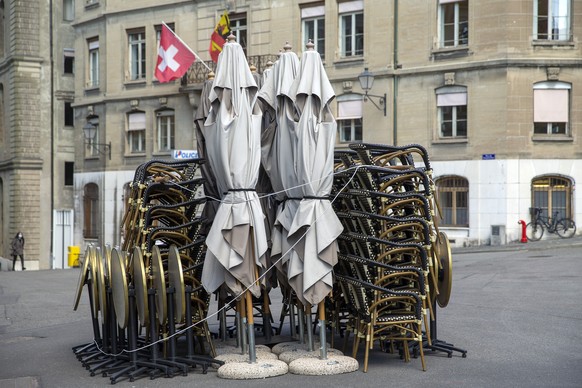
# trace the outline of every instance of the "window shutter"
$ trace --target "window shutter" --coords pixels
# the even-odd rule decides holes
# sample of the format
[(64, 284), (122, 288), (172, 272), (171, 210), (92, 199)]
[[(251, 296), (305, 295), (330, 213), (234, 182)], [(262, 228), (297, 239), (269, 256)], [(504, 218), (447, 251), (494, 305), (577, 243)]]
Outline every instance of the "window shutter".
[(363, 9), (363, 0), (356, 0), (358, 1), (353, 1), (343, 2), (339, 3), (339, 12), (340, 14), (345, 13), (349, 13), (353, 12), (362, 11)]
[(311, 18), (322, 16), (324, 16), (325, 9), (324, 5), (320, 5), (322, 6), (306, 7), (301, 9), (301, 17), (302, 19)]
[(133, 113), (129, 115), (129, 124), (128, 129), (129, 131), (138, 130), (144, 130), (146, 121), (145, 117), (145, 113)]
[(443, 94), (437, 94), (437, 107), (450, 106), (467, 106), (467, 93), (445, 93)]
[(347, 101), (338, 101), (338, 115), (336, 118), (337, 120), (341, 120), (360, 119), (362, 116), (362, 100), (349, 100)]
[(568, 122), (569, 91), (566, 89), (534, 89), (534, 122), (547, 123), (559, 123)]

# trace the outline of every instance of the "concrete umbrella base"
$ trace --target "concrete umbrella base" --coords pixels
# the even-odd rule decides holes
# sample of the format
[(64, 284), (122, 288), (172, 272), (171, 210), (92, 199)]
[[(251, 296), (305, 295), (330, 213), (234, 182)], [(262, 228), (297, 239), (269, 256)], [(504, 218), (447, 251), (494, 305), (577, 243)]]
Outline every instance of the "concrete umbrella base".
[[(217, 356), (227, 354), (241, 354), (241, 348), (234, 345), (220, 344), (216, 344), (215, 348)], [(255, 349), (257, 353), (271, 353), (271, 349), (265, 345), (255, 345)], [(247, 349), (246, 355), (248, 355), (248, 351)]]
[[(304, 344), (296, 341), (289, 342), (284, 342), (274, 345), (271, 351), (276, 354), (281, 354), (281, 353), (298, 349), (308, 351), (308, 344)], [(314, 341), (314, 350), (319, 350), (320, 346), (320, 341)], [(326, 348), (330, 349), (331, 345), (328, 343)]]
[(357, 371), (359, 369), (359, 365), (358, 361), (351, 357), (329, 354), (327, 359), (323, 360), (316, 358), (308, 357), (296, 359), (289, 364), (289, 372), (294, 374), (303, 375), (319, 376), (328, 375), (335, 375)]
[[(283, 353), (279, 354), (279, 360), (286, 362), (288, 364), (297, 359), (302, 358), (318, 358), (321, 356), (321, 352), (319, 349), (312, 351), (301, 349), (293, 349), (293, 350), (283, 352)], [(333, 356), (343, 356), (343, 352), (339, 350), (331, 348), (327, 348), (327, 353), (328, 357)]]
[[(214, 358), (216, 359), (225, 362), (225, 364), (232, 363), (249, 363), (249, 354), (231, 353), (227, 354), (222, 354)], [(256, 356), (257, 361), (265, 361), (278, 360), (278, 356), (272, 353), (261, 351), (257, 351)]]
[(223, 365), (218, 369), (217, 373), (218, 377), (226, 379), (246, 380), (251, 379), (261, 379), (283, 375), (289, 372), (288, 366), (285, 362), (275, 359), (271, 360), (261, 359), (261, 354), (257, 352), (257, 360), (254, 364), (247, 361), (243, 362), (230, 362)]

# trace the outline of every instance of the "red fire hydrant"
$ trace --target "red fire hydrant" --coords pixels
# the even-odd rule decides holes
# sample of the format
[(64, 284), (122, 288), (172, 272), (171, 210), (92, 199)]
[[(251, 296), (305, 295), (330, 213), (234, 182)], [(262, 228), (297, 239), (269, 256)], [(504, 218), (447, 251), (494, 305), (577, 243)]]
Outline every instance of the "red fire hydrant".
[(526, 222), (522, 220), (519, 220), (518, 223), (521, 224), (522, 228), (522, 234), (520, 242), (523, 243), (527, 243), (528, 240), (526, 234)]

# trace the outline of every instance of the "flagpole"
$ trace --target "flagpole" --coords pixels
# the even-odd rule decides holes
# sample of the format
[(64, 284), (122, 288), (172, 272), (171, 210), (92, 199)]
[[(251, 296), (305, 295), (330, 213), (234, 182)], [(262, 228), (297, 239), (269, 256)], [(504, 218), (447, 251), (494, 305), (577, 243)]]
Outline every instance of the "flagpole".
[(170, 27), (163, 21), (162, 22), (162, 23), (174, 36), (176, 38), (187, 48), (192, 52), (209, 71), (213, 71), (212, 70), (196, 52), (189, 47), (178, 35), (174, 33)]

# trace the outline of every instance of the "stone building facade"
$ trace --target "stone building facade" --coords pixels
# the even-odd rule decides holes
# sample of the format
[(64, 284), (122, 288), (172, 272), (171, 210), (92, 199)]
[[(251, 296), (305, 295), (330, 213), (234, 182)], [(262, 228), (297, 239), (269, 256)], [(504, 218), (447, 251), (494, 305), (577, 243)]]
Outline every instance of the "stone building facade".
[[(132, 2), (103, 0), (69, 0), (48, 2), (2, 1), (4, 39), (0, 48), (1, 135), (0, 176), (3, 254), (9, 237), (24, 226), (32, 236), (29, 255), (37, 256), (42, 268), (67, 266), (59, 261), (65, 244), (55, 244), (58, 219), (73, 229), (70, 245), (86, 246), (90, 242), (120, 244), (120, 224), (125, 208), (125, 194), (138, 165), (153, 158), (172, 158), (174, 150), (195, 150), (195, 135), (192, 118), (198, 104), (201, 85), (211, 63), (208, 51), (212, 31), (225, 8), (229, 13), (232, 29), (259, 73), (288, 41), (300, 56), (308, 37), (314, 40), (337, 95), (333, 107), (339, 127), (337, 148), (343, 148), (354, 141), (402, 145), (416, 143), (428, 148), (444, 218), (441, 224), (455, 245), (501, 244), (520, 238), (519, 219), (529, 220), (529, 209), (533, 206), (581, 221), (582, 196), (574, 187), (582, 178), (582, 103), (582, 50), (580, 46), (582, 11), (578, 0), (493, 0), (485, 2), (462, 0), (407, 1), (359, 0), (286, 1), (256, 0), (194, 1), (165, 0)], [(157, 34), (163, 20), (200, 56), (182, 81), (160, 84), (153, 75), (157, 54)], [(363, 90), (357, 79), (366, 67), (375, 77), (371, 90)], [(85, 127), (96, 129), (96, 137), (87, 141), (82, 132)], [(52, 206), (43, 205), (50, 197)]]
[[(97, 92), (84, 87), (88, 77), (77, 79), (76, 100), (77, 126), (82, 126), (88, 115), (86, 107), (108, 111), (104, 131), (114, 150), (105, 185), (105, 208), (118, 211), (113, 217), (105, 213), (105, 240), (114, 243), (122, 211), (123, 184), (128, 183), (135, 166), (151, 157), (170, 155), (157, 149), (156, 112), (172, 107), (175, 115), (175, 149), (191, 149), (194, 145), (191, 116), (197, 106), (199, 93), (206, 69), (197, 61), (182, 83), (160, 84), (153, 78), (156, 30), (162, 20), (173, 25), (174, 30), (207, 62), (209, 37), (223, 10), (228, 9), (233, 30), (244, 47), (250, 62), (260, 69), (288, 41), (300, 56), (308, 37), (314, 39), (336, 92), (334, 108), (339, 125), (337, 148), (347, 147), (351, 140), (401, 145), (417, 143), (426, 147), (431, 157), (443, 218), (441, 225), (455, 245), (501, 244), (520, 238), (519, 219), (529, 220), (529, 208), (542, 207), (545, 212), (580, 219), (580, 194), (575, 191), (575, 182), (580, 180), (580, 144), (581, 50), (576, 26), (582, 23), (580, 9), (573, 0), (523, 0), (478, 2), (437, 0), (431, 2), (419, 1), (253, 1), (146, 2), (133, 6), (95, 0), (77, 15), (77, 50), (87, 52), (87, 42), (99, 34), (99, 49), (106, 46), (107, 54), (99, 60), (108, 75)], [(142, 32), (146, 49), (146, 72), (137, 80), (132, 80), (128, 41), (135, 32)], [(133, 110), (145, 118), (144, 149), (136, 153), (129, 150), (129, 119)], [(80, 193), (89, 176), (90, 161), (77, 154), (77, 165), (86, 167), (76, 175), (76, 191)], [(366, 94), (357, 80), (364, 67), (376, 76), (373, 86)], [(555, 109), (547, 104), (552, 93), (559, 95), (560, 106)]]
[(48, 99), (50, 73), (44, 63), (48, 58), (48, 42), (40, 30), (42, 12), (46, 17), (48, 9), (43, 9), (37, 2), (5, 1), (1, 4), (0, 32), (1, 36), (0, 57), (0, 215), (0, 256), (9, 257), (11, 240), (20, 229), (26, 238), (25, 259), (34, 259), (39, 257), (41, 250), (49, 250), (49, 237), (41, 237), (41, 229), (50, 228), (50, 224), (44, 222), (50, 214), (50, 207), (41, 208), (41, 203), (44, 198), (50, 198), (50, 187), (48, 178), (50, 174), (50, 148), (44, 146), (50, 143), (50, 131), (44, 125), (49, 122), (49, 111), (44, 105)]
[[(72, 106), (74, 94), (73, 62), (69, 59), (65, 70), (65, 57), (74, 58), (71, 50), (74, 37), (71, 26), (72, 14), (63, 15), (63, 5), (69, 2), (53, 2), (10, 0), (2, 0), (0, 6), (0, 256), (9, 257), (11, 240), (18, 231), (22, 231), (26, 239), (25, 252), (25, 266), (29, 269), (45, 269), (62, 266), (63, 258), (67, 253), (63, 251), (63, 242), (72, 244), (72, 229), (65, 233), (67, 238), (60, 234), (55, 234), (61, 225), (57, 222), (62, 214), (72, 215), (74, 146), (73, 139)], [(58, 264), (55, 254), (60, 250)]]

